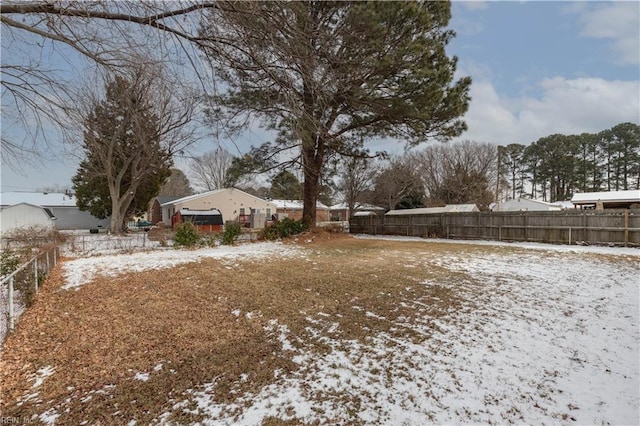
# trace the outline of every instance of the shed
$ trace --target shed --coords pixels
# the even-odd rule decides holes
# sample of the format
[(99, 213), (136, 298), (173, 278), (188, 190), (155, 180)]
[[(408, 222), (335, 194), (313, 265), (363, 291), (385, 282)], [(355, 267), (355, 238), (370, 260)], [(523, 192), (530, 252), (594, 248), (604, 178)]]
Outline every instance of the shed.
[(53, 228), (56, 219), (49, 209), (27, 203), (19, 203), (5, 208), (0, 211), (0, 231), (3, 235), (21, 228), (39, 227), (46, 228)]
[(171, 219), (172, 224), (172, 228), (174, 228), (178, 225), (185, 222), (190, 222), (195, 225), (199, 232), (203, 232), (207, 233), (212, 232), (222, 232), (224, 223), (222, 214), (218, 209), (202, 210), (193, 210), (185, 208), (180, 210), (173, 215)]
[(81, 211), (77, 205), (77, 199), (73, 194), (63, 193), (29, 192), (2, 192), (0, 195), (0, 210), (18, 204), (25, 203), (46, 208), (50, 210), (55, 218), (56, 216), (55, 227), (60, 230), (85, 229), (100, 227), (108, 228), (110, 224), (110, 218), (100, 219), (92, 215), (86, 211)]
[(596, 192), (584, 193), (578, 193), (574, 194), (571, 201), (576, 208), (587, 209), (595, 209), (600, 202), (603, 209), (612, 209), (631, 208), (636, 204), (640, 205), (640, 190), (624, 190), (622, 191)]
[(497, 212), (500, 211), (504, 212), (515, 211), (559, 211), (563, 208), (559, 205), (533, 199), (521, 198), (511, 200), (497, 204), (492, 210)]
[(379, 215), (383, 215), (385, 211), (384, 208), (364, 203), (357, 203), (354, 207), (354, 211), (350, 212), (349, 208), (347, 203), (340, 203), (330, 207), (330, 213), (332, 220), (348, 220), (349, 217), (357, 215), (357, 213), (362, 212), (372, 212)]

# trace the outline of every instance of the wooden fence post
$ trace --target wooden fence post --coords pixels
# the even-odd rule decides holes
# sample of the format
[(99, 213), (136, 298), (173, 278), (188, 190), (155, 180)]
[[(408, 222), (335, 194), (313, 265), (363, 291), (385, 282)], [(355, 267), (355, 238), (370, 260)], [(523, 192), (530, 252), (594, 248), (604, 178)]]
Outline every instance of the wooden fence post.
[(624, 247), (627, 247), (628, 243), (629, 233), (629, 210), (625, 208), (624, 215)]

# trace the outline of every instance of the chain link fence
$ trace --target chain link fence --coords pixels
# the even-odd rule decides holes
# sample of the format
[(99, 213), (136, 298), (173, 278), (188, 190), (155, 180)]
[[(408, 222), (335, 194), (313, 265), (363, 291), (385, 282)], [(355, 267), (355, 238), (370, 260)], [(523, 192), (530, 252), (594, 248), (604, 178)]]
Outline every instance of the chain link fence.
[(13, 332), (20, 316), (32, 303), (34, 298), (43, 282), (57, 263), (60, 257), (60, 246), (53, 246), (39, 252), (27, 261), (19, 265), (13, 265), (9, 257), (3, 256), (3, 269), (0, 284), (0, 343), (4, 342), (9, 333)]

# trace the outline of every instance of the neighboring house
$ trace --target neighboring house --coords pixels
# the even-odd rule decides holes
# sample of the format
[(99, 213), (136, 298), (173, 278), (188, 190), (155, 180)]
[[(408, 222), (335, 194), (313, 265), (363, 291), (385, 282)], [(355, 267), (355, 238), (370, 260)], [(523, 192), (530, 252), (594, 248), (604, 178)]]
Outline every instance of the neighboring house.
[(96, 228), (101, 227), (108, 228), (110, 224), (110, 218), (100, 219), (95, 217), (88, 212), (80, 210), (76, 204), (77, 199), (73, 195), (61, 193), (42, 193), (20, 192), (2, 192), (0, 195), (0, 209), (4, 209), (10, 206), (22, 203), (25, 203), (46, 208), (50, 210), (55, 218), (56, 216), (55, 227), (60, 230), (83, 229)]
[(373, 212), (376, 214), (383, 215), (385, 210), (384, 208), (376, 206), (369, 204), (362, 204), (356, 203), (353, 214), (350, 213), (348, 205), (346, 203), (342, 203), (330, 207), (331, 220), (346, 221), (352, 216), (355, 216), (359, 212)]
[[(278, 219), (289, 218), (295, 220), (301, 220), (303, 215), (303, 200), (271, 200), (277, 207), (277, 215)], [(316, 207), (316, 223), (330, 221), (330, 208), (317, 200)]]
[(3, 208), (0, 212), (0, 232), (3, 234), (23, 228), (37, 227), (46, 228), (53, 228), (55, 219), (56, 219), (50, 210), (46, 208), (26, 203), (19, 203)]
[(391, 210), (385, 214), (388, 215), (413, 215), (436, 214), (446, 213), (463, 212), (477, 212), (479, 211), (478, 207), (474, 204), (449, 204), (443, 207), (433, 207), (423, 208), (405, 209)]
[[(162, 222), (168, 226), (172, 226), (171, 219), (174, 214), (185, 208), (192, 210), (207, 210), (216, 209), (220, 211), (224, 221), (232, 221), (244, 224), (249, 224), (253, 215), (264, 215), (266, 220), (276, 213), (276, 205), (271, 202), (252, 195), (238, 189), (232, 188), (225, 188), (189, 196), (170, 201), (161, 204), (162, 214)], [(259, 228), (264, 227), (266, 223), (259, 223), (253, 222), (254, 227)]]
[(640, 190), (624, 190), (622, 191), (599, 192), (585, 193), (577, 193), (573, 195), (571, 202), (574, 204), (575, 208), (586, 209), (613, 209), (630, 208), (640, 204)]
[(181, 198), (177, 196), (157, 196), (152, 200), (148, 215), (148, 220), (154, 224), (159, 224), (157, 223), (163, 222), (162, 211), (162, 205)]
[(171, 219), (172, 227), (173, 228), (182, 223), (186, 222), (190, 222), (194, 224), (199, 232), (203, 232), (207, 233), (214, 232), (218, 232), (222, 231), (224, 222), (222, 213), (218, 209), (204, 210), (192, 210), (187, 208), (183, 208), (173, 215)]
[(533, 199), (518, 198), (497, 204), (491, 211), (498, 212), (529, 211), (559, 211), (563, 208), (559, 205)]

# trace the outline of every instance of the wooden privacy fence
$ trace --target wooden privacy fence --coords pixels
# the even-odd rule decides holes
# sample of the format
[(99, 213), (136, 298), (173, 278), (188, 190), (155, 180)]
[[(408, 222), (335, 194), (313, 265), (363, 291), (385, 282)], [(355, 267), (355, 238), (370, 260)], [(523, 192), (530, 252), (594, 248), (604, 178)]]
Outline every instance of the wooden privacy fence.
[(57, 263), (60, 257), (60, 249), (57, 245), (47, 250), (40, 252), (14, 270), (9, 274), (0, 280), (0, 344), (3, 343), (8, 334), (14, 331), (17, 320), (23, 311), (30, 306), (34, 295), (38, 292), (40, 283), (44, 280)]
[(441, 238), (466, 239), (480, 239), (504, 241), (517, 241), (571, 244), (600, 244), (630, 246), (640, 246), (640, 209), (622, 210), (569, 210), (550, 212), (533, 211), (511, 212), (482, 212), (403, 215), (352, 217), (350, 221), (350, 233), (360, 233), (378, 235), (396, 235)]

